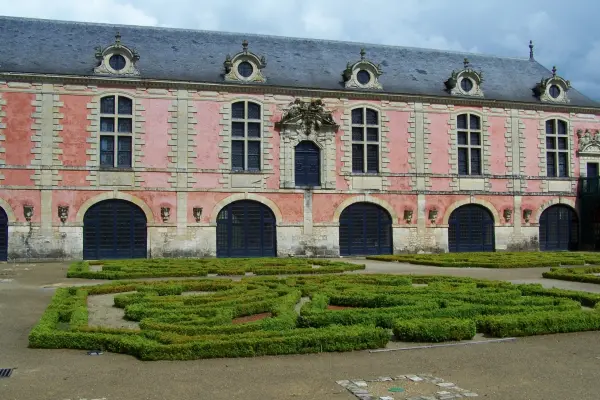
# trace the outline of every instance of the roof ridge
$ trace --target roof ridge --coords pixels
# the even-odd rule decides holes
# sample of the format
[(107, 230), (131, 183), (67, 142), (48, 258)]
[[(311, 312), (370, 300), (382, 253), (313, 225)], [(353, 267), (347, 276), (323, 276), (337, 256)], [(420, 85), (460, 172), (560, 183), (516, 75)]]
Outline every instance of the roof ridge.
[(406, 46), (376, 43), (317, 38), (297, 37), (278, 35), (225, 31), (209, 30), (186, 28), (173, 27), (107, 23), (65, 20), (26, 17), (4, 16), (0, 16), (0, 20), (5, 19), (42, 22), (47, 22), (72, 25), (111, 26), (117, 28), (138, 28), (156, 30), (165, 30), (187, 32), (193, 32), (234, 36), (246, 35), (250, 38), (267, 38), (280, 39), (309, 41), (327, 43), (352, 44), (350, 45), (364, 46), (367, 50), (374, 47), (378, 48), (419, 50), (431, 52), (471, 56), (475, 56), (508, 60), (530, 61), (530, 57), (502, 56), (492, 54), (453, 50), (449, 50), (412, 46)]

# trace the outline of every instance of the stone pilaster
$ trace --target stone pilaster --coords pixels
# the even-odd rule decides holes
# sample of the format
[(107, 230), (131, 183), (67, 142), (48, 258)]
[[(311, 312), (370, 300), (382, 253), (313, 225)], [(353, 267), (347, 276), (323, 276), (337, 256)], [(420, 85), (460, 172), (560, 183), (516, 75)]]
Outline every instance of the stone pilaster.
[(86, 150), (86, 154), (89, 158), (86, 164), (91, 169), (85, 180), (89, 181), (91, 186), (98, 186), (99, 182), (98, 168), (99, 166), (99, 126), (100, 104), (100, 98), (95, 95), (87, 105), (88, 113), (87, 117), (89, 124), (86, 129), (89, 133), (87, 141), (89, 144), (89, 149)]
[[(389, 124), (390, 120), (388, 116), (384, 111), (380, 111), (380, 170), (381, 173), (390, 173), (391, 171), (389, 167), (390, 161), (390, 155), (391, 153), (389, 136), (390, 132)], [(382, 188), (384, 191), (389, 189), (391, 184), (387, 176), (382, 176)]]
[[(432, 170), (431, 147), (431, 128), (430, 130), (431, 121), (428, 117), (428, 113), (423, 113), (423, 143), (422, 147), (423, 155), (423, 173), (427, 174), (431, 174)], [(431, 189), (432, 184), (430, 176), (425, 176), (423, 180), (424, 180), (424, 187), (426, 190)]]
[[(6, 165), (5, 155), (6, 157), (6, 150), (3, 146), (3, 143), (6, 139), (5, 135), (6, 123), (3, 121), (6, 116), (6, 112), (2, 109), (6, 104), (6, 100), (2, 98), (2, 94), (0, 91), (0, 165)], [(2, 170), (0, 170), (0, 183), (2, 183), (2, 180), (5, 178)]]
[(218, 183), (222, 184), (226, 188), (230, 187), (230, 175), (229, 171), (231, 171), (231, 103), (223, 95), (220, 98), (221, 103), (219, 124), (221, 128), (219, 135), (220, 138), (219, 143), (219, 152), (218, 156), (221, 161), (218, 168), (225, 171)]
[(63, 115), (59, 112), (62, 105), (59, 101), (59, 95), (54, 95), (54, 88), (52, 84), (43, 84), (41, 93), (36, 94), (32, 104), (35, 108), (32, 118), (33, 123), (31, 128), (33, 132), (31, 139), (36, 145), (31, 150), (34, 155), (31, 165), (37, 167), (31, 178), (37, 186), (41, 186), (41, 207), (40, 211), (41, 219), (41, 231), (50, 232), (52, 228), (52, 187), (59, 182), (58, 169), (52, 168), (56, 161), (61, 162), (57, 159), (61, 152), (59, 145), (59, 133), (62, 128), (60, 121)]
[(140, 169), (143, 168), (142, 160), (143, 152), (143, 148), (146, 142), (145, 139), (145, 111), (142, 99), (138, 98), (134, 99), (135, 108), (134, 113), (133, 152), (133, 162), (132, 166), (134, 167), (134, 186), (140, 188), (143, 181), (143, 178)]
[[(546, 129), (545, 124), (546, 122), (544, 118), (543, 112), (539, 112), (538, 135), (538, 157), (539, 177), (547, 177), (546, 152), (546, 142), (545, 138), (546, 134)], [(549, 191), (548, 190), (548, 180), (542, 180), (540, 185), (540, 189), (545, 192)]]
[(342, 145), (341, 146), (341, 158), (342, 164), (341, 171), (344, 175), (348, 185), (348, 189), (352, 190), (352, 176), (351, 178), (352, 170), (352, 124), (351, 111), (347, 99), (341, 99), (342, 103), (341, 106), (344, 111), (341, 117), (340, 126), (341, 132), (340, 136)]
[[(411, 142), (411, 149), (413, 149), (413, 143), (414, 145), (414, 152), (410, 155), (411, 171), (414, 163), (414, 172), (418, 175), (411, 179), (413, 185), (413, 189), (421, 191), (426, 189), (426, 183), (424, 175), (426, 171), (425, 164), (425, 130), (424, 103), (414, 103), (414, 113), (411, 113), (409, 122), (410, 124), (409, 131), (411, 135), (410, 139), (414, 139), (414, 143)], [(414, 129), (414, 133), (410, 131)]]
[(449, 173), (452, 174), (452, 179), (449, 186), (451, 190), (455, 191), (459, 191), (460, 186), (459, 182), (458, 173), (458, 161), (457, 138), (457, 114), (450, 113), (448, 123), (449, 128), (448, 133), (448, 151), (449, 169)]
[(490, 191), (492, 187), (490, 176), (491, 174), (491, 161), (492, 147), (490, 135), (490, 125), (488, 117), (489, 108), (484, 108), (481, 118), (482, 151), (482, 172), (484, 176), (484, 186), (485, 190)]

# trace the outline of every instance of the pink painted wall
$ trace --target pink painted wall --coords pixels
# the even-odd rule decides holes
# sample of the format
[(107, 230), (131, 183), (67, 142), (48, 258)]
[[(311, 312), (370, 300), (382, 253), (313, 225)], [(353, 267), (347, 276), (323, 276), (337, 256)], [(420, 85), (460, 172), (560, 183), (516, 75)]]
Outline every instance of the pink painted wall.
[(24, 216), (23, 205), (30, 205), (34, 207), (34, 212), (31, 221), (33, 223), (39, 223), (41, 214), (40, 213), (41, 195), (39, 191), (33, 190), (12, 190), (0, 189), (0, 197), (10, 205), (14, 213), (17, 222), (27, 222)]
[[(31, 102), (35, 99), (35, 94), (25, 93), (15, 93), (7, 92), (2, 95), (6, 103), (3, 107), (5, 114), (3, 120), (6, 125), (4, 132), (5, 139), (1, 145), (5, 150), (5, 161), (7, 166), (29, 166), (35, 155), (31, 152), (35, 145), (31, 140), (34, 132), (31, 128), (33, 123), (32, 115), (35, 110)], [(5, 185), (16, 185), (29, 186), (33, 185), (30, 176), (33, 175), (33, 170), (6, 170), (2, 172), (6, 178), (1, 182)]]
[(143, 135), (144, 144), (142, 146), (142, 155), (141, 161), (143, 167), (160, 168), (167, 168), (169, 165), (169, 160), (168, 153), (170, 149), (168, 142), (170, 138), (169, 131), (172, 125), (168, 122), (170, 114), (168, 110), (172, 100), (168, 99), (142, 99), (142, 105), (144, 109), (142, 113), (145, 118), (145, 135)]
[[(500, 175), (511, 174), (507, 170), (506, 161), (507, 163), (506, 152), (506, 146), (505, 148), (506, 140), (505, 135), (507, 130), (505, 126), (507, 117), (499, 117), (489, 116), (488, 118), (489, 128), (489, 139), (491, 150), (491, 154), (489, 155), (490, 173), (493, 175)], [(506, 189), (506, 185), (504, 182), (504, 186)]]
[(65, 104), (59, 111), (65, 116), (59, 121), (63, 128), (59, 134), (62, 140), (58, 147), (63, 151), (58, 157), (64, 166), (81, 166), (85, 167), (90, 156), (86, 154), (86, 150), (91, 149), (91, 143), (87, 143), (87, 140), (90, 136), (90, 132), (86, 131), (89, 125), (87, 104), (92, 100), (91, 96), (62, 95), (59, 100)]
[[(219, 158), (220, 149), (218, 144), (224, 139), (219, 135), (222, 129), (220, 122), (223, 117), (221, 113), (221, 103), (210, 101), (194, 101), (197, 113), (196, 135), (194, 139), (195, 152), (197, 156), (195, 160), (195, 167), (203, 169), (218, 169), (221, 162)], [(202, 185), (197, 187), (203, 187)]]
[(172, 177), (171, 173), (167, 172), (160, 172), (154, 171), (156, 172), (141, 172), (140, 176), (143, 180), (141, 183), (142, 187), (151, 188), (171, 188), (172, 184), (168, 180)]
[[(408, 140), (409, 136), (408, 131), (410, 113), (399, 111), (387, 111), (386, 114), (389, 119), (389, 130), (387, 134), (390, 149), (409, 149), (409, 144)], [(399, 151), (391, 150), (389, 157), (390, 161), (388, 167), (392, 173), (405, 173), (409, 171), (409, 153), (406, 151)], [(396, 189), (392, 184), (391, 189)], [(403, 185), (399, 182), (393, 182), (398, 184)]]
[(449, 163), (449, 155), (448, 151), (449, 141), (449, 132), (450, 127), (448, 123), (450, 115), (446, 114), (430, 113), (427, 117), (431, 122), (429, 126), (430, 132), (430, 142), (429, 146), (431, 150), (431, 154), (427, 155), (431, 158), (431, 173), (440, 174), (456, 173), (456, 171), (451, 171)]

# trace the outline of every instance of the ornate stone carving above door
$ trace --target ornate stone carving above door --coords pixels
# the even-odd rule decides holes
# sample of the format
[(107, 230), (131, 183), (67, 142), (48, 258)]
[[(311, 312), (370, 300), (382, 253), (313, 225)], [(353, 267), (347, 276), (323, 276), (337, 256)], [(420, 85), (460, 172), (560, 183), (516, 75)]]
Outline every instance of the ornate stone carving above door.
[(334, 121), (331, 111), (327, 110), (321, 99), (314, 99), (307, 101), (297, 99), (286, 108), (281, 120), (275, 125), (280, 132), (280, 188), (292, 188), (296, 187), (294, 174), (295, 158), (294, 151), (299, 142), (307, 140), (312, 141), (320, 148), (321, 189), (334, 189), (336, 184), (335, 174), (336, 170), (335, 134), (340, 126)]

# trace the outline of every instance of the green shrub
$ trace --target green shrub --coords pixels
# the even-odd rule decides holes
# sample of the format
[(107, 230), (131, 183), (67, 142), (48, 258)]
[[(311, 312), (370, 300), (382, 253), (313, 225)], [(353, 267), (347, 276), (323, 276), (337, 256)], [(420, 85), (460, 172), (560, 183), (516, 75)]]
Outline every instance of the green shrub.
[[(224, 276), (242, 276), (249, 272), (258, 275), (305, 274), (318, 274), (339, 273), (364, 269), (365, 265), (325, 260), (301, 259), (266, 258), (264, 259), (153, 259), (129, 260), (108, 260), (93, 262), (82, 261), (71, 263), (66, 277), (73, 278), (100, 279), (114, 280), (159, 277), (201, 277), (213, 274)], [(89, 265), (101, 265), (102, 271), (90, 271)]]
[[(364, 275), (319, 275), (284, 277), (254, 277), (233, 281), (225, 279), (177, 280), (134, 282), (118, 281), (96, 286), (57, 289), (47, 309), (28, 337), (30, 347), (53, 348), (95, 349), (128, 354), (147, 360), (247, 356), (354, 350), (384, 346), (389, 339), (389, 329), (395, 330), (400, 339), (423, 341), (458, 340), (472, 335), (474, 322), (479, 332), (495, 335), (534, 334), (595, 329), (600, 318), (600, 295), (556, 289), (545, 289), (540, 285), (521, 285), (459, 277)], [(124, 309), (125, 317), (139, 322), (139, 329), (120, 329), (88, 326), (87, 296), (115, 294), (114, 305)], [(260, 314), (269, 313), (252, 322), (243, 322), (235, 318)], [(297, 312), (296, 308), (303, 295), (311, 299)], [(195, 291), (204, 293), (185, 297), (180, 294)], [(596, 309), (581, 312), (582, 305)], [(334, 305), (348, 307), (344, 309), (330, 309)], [(271, 259), (269, 268), (278, 268)], [(421, 283), (427, 286), (414, 287), (412, 283)], [(298, 266), (302, 263), (294, 260), (290, 265)], [(156, 260), (149, 265), (161, 265)], [(235, 265), (228, 261), (227, 268)]]
[(478, 328), (483, 332), (496, 337), (523, 336), (595, 330), (600, 330), (600, 313), (577, 310), (579, 311), (568, 311), (558, 312), (554, 311), (538, 312), (529, 313), (529, 314), (481, 317), (478, 321)]
[(568, 266), (591, 264), (600, 264), (600, 257), (594, 253), (585, 253), (573, 252), (569, 253), (561, 252), (493, 252), (489, 253), (450, 253), (428, 254), (408, 254), (377, 256), (373, 256), (367, 257), (367, 259), (391, 262), (397, 262), (444, 267), (467, 268), (534, 268)]
[(472, 339), (476, 332), (476, 325), (474, 321), (466, 319), (441, 318), (437, 319), (420, 319), (398, 320), (393, 323), (393, 332), (397, 340), (413, 342), (439, 342), (455, 340), (465, 340)]

